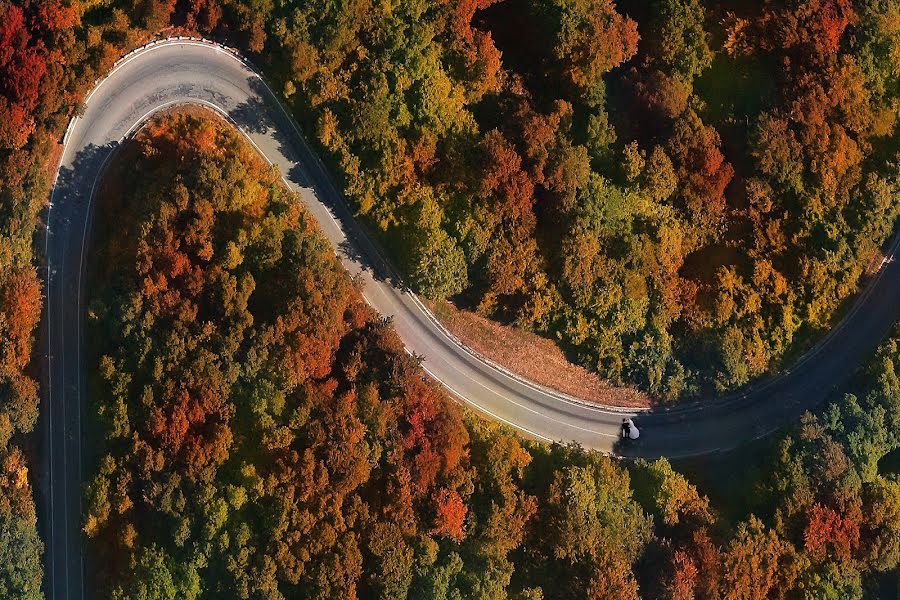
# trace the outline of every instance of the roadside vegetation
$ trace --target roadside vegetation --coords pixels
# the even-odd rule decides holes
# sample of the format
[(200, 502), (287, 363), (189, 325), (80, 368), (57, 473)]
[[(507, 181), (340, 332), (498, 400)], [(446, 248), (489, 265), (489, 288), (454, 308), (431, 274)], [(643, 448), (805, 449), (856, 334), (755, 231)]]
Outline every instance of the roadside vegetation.
[(43, 544), (38, 534), (36, 512), (28, 477), (28, 468), (22, 451), (15, 447), (9, 447), (0, 452), (0, 597), (12, 600), (39, 600), (44, 597), (41, 590), (43, 572), (42, 563)]
[(226, 2), (219, 15), (204, 4), (187, 21), (202, 29), (229, 35), (256, 53), (301, 120), (329, 154), (351, 200), (422, 293), (540, 333), (558, 342), (573, 360), (612, 381), (634, 383), (662, 401), (709, 395), (742, 386), (789, 360), (831, 326), (890, 233), (898, 213), (898, 7), (889, 0), (789, 0), (759, 3), (690, 0), (586, 1), (537, 0), (463, 1), (450, 3), (402, 2), (385, 13), (370, 3), (341, 5), (325, 2), (270, 6), (247, 15), (241, 1)]
[[(538, 332), (557, 342), (572, 360), (614, 382), (632, 383), (666, 402), (737, 387), (782, 364), (831, 324), (888, 237), (898, 211), (897, 137), (900, 11), (895, 0), (781, 0), (763, 3), (665, 0), (563, 2), (548, 0), (371, 3), (117, 0), (0, 0), (0, 458), (0, 531), (10, 556), (0, 573), (0, 597), (32, 598), (40, 578), (29, 476), (21, 438), (35, 426), (38, 403), (37, 384), (27, 370), (41, 303), (38, 217), (47, 199), (64, 127), (93, 83), (126, 51), (174, 25), (227, 41), (255, 59), (329, 157), (359, 213), (382, 238), (415, 288), (436, 299), (447, 297), (483, 315)], [(856, 465), (845, 425), (831, 419), (812, 427), (840, 447), (863, 499), (882, 481)], [(869, 572), (877, 566), (857, 553), (870, 540), (862, 537), (840, 572)], [(794, 548), (805, 548), (795, 530), (780, 532)], [(150, 551), (135, 564), (156, 565), (159, 557)]]
[(595, 453), (525, 441), (504, 428), (469, 415), (424, 377), (389, 325), (368, 309), (313, 222), (260, 157), (224, 122), (181, 115), (159, 120), (144, 129), (112, 168), (104, 187), (92, 277), (89, 332), (97, 368), (90, 395), (103, 442), (87, 492), (85, 527), (99, 596), (115, 598), (560, 598), (859, 598), (874, 593), (875, 575), (896, 569), (900, 555), (900, 479), (879, 472), (879, 460), (900, 445), (900, 359), (896, 340), (887, 341), (844, 396), (837, 396), (821, 419), (808, 416), (769, 451), (766, 470), (744, 485), (753, 513), (717, 508), (666, 461), (625, 465)]
[(155, 33), (175, 26), (225, 40), (253, 57), (331, 162), (351, 202), (389, 249), (413, 286), (432, 299), (453, 298), (457, 305), (551, 338), (578, 364), (615, 383), (633, 383), (662, 402), (738, 388), (791, 359), (831, 325), (873, 264), (898, 215), (898, 8), (894, 0), (785, 0), (763, 3), (664, 0), (563, 2), (559, 0), (465, 0), (449, 3), (401, 2), (387, 10), (375, 3), (199, 1), (193, 2), (112, 0), (98, 4), (55, 1), (4, 3), (1, 53), (4, 186), (10, 260), (3, 262), (8, 278), (31, 278), (31, 226), (48, 190), (44, 163), (86, 88), (126, 50)]
[(467, 310), (460, 310), (448, 301), (426, 302), (429, 309), (446, 329), (461, 343), (481, 356), (534, 383), (581, 400), (620, 407), (625, 406), (646, 407), (651, 405), (652, 398), (631, 386), (614, 386), (593, 372), (569, 362), (555, 342), (514, 326), (504, 325)]

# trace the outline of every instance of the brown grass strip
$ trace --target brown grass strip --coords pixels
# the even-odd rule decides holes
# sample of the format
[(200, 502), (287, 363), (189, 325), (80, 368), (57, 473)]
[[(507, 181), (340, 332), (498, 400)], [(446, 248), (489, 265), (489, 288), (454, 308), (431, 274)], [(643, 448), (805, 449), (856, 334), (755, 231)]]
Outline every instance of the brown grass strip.
[(450, 302), (432, 302), (423, 300), (445, 327), (468, 347), (486, 358), (539, 385), (557, 390), (565, 394), (588, 402), (621, 407), (646, 407), (651, 405), (650, 397), (636, 388), (616, 386), (584, 368), (569, 362), (558, 346), (548, 339), (512, 326), (502, 325), (480, 316), (473, 312), (459, 309)]

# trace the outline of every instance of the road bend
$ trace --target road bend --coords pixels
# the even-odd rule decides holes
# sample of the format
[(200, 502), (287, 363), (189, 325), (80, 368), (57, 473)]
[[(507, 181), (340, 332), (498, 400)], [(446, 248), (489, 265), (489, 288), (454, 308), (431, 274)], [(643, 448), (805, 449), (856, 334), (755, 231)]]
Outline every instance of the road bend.
[[(155, 113), (180, 104), (199, 104), (217, 111), (234, 123), (301, 197), (350, 275), (361, 278), (365, 299), (382, 314), (391, 318), (408, 351), (423, 357), (423, 368), (461, 401), (487, 417), (499, 420), (536, 439), (578, 443), (586, 447), (631, 456), (687, 456), (722, 451), (769, 433), (820, 403), (834, 386), (843, 382), (887, 334), (900, 313), (900, 261), (888, 259), (844, 321), (786, 374), (741, 393), (715, 401), (640, 412), (586, 404), (528, 382), (482, 360), (454, 340), (402, 284), (376, 244), (357, 223), (324, 166), (276, 98), (253, 69), (237, 55), (214, 44), (193, 40), (171, 40), (146, 47), (125, 57), (87, 98), (85, 112), (70, 125), (48, 216), (47, 255), (47, 384), (42, 411), (50, 417), (44, 419), (49, 471), (42, 510), (47, 550), (47, 596), (54, 599), (84, 599), (84, 542), (81, 534), (83, 477), (80, 427), (86, 406), (83, 356), (84, 275), (86, 250), (90, 242), (94, 192), (105, 165), (118, 146)], [(639, 442), (624, 449), (615, 447), (622, 417), (633, 416), (643, 432)], [(891, 259), (897, 256), (896, 243), (888, 252)]]

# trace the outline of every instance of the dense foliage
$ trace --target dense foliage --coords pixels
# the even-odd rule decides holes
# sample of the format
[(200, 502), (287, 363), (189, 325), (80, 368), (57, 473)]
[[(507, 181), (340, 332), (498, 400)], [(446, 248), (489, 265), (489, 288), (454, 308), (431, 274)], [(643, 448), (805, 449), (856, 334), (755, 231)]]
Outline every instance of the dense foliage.
[(25, 371), (32, 353), (33, 332), (41, 313), (41, 288), (32, 259), (32, 239), (38, 211), (46, 199), (48, 180), (43, 161), (49, 151), (51, 137), (47, 132), (52, 113), (64, 105), (66, 113), (70, 108), (60, 91), (51, 82), (61, 71), (60, 56), (54, 56), (45, 41), (57, 37), (59, 28), (68, 27), (64, 10), (57, 14), (49, 4), (31, 12), (17, 5), (2, 1), (0, 5), (0, 597), (27, 600), (41, 598), (41, 555), (43, 547), (37, 532), (35, 511), (25, 458), (17, 443), (18, 438), (32, 430), (37, 420), (39, 399), (37, 382)]
[(670, 399), (740, 386), (774, 366), (828, 325), (888, 235), (900, 209), (896, 126), (900, 85), (900, 8), (891, 0), (790, 0), (755, 3), (652, 0), (615, 4), (612, 0), (463, 0), (455, 2), (350, 3), (265, 4), (235, 29), (230, 14), (242, 14), (242, 2), (231, 0), (217, 22), (201, 9), (198, 24), (243, 40), (270, 65), (268, 70), (335, 160), (350, 197), (391, 248), (416, 288), (433, 297), (453, 296), (483, 313), (556, 337), (581, 362), (611, 378), (635, 382), (659, 397)]
[(898, 213), (897, 132), (900, 42), (897, 0), (782, 0), (756, 3), (691, 0), (640, 0), (619, 6), (611, 0), (462, 0), (451, 2), (290, 2), (111, 0), (99, 4), (55, 1), (2, 4), (0, 45), (3, 187), (9, 261), (6, 276), (30, 280), (30, 225), (47, 185), (40, 163), (86, 86), (136, 41), (173, 23), (224, 38), (253, 55), (333, 160), (351, 200), (391, 249), (413, 285), (432, 297), (454, 296), (464, 305), (556, 338), (578, 361), (613, 379), (635, 382), (664, 399), (741, 386), (782, 361), (830, 323), (889, 233)]
[[(579, 361), (612, 378), (633, 381), (666, 399), (740, 385), (777, 363), (809, 334), (826, 327), (842, 301), (851, 295), (870, 256), (887, 235), (897, 212), (897, 131), (900, 12), (896, 0), (783, 0), (755, 3), (700, 0), (643, 0), (616, 4), (611, 0), (463, 0), (456, 2), (319, 2), (127, 0), (0, 0), (0, 457), (18, 473), (27, 473), (14, 439), (36, 422), (37, 384), (25, 371), (42, 298), (31, 244), (64, 127), (91, 84), (126, 50), (175, 23), (228, 40), (256, 58), (331, 156), (358, 210), (384, 238), (416, 287), (431, 296), (457, 296), (460, 302), (558, 339)], [(18, 572), (1, 582), (4, 598), (33, 594), (40, 576), (27, 477), (0, 479), (0, 499), (14, 498), (1, 529), (26, 542), (4, 546), (20, 555), (3, 563)], [(151, 551), (139, 561), (147, 570), (160, 559)]]
[(88, 495), (86, 524), (101, 595), (116, 598), (573, 598), (697, 598), (860, 597), (872, 574), (894, 570), (900, 559), (900, 479), (879, 473), (879, 459), (900, 446), (900, 358), (895, 341), (885, 344), (852, 394), (836, 402), (820, 421), (810, 417), (780, 445), (756, 491), (761, 510), (732, 528), (688, 481), (664, 461), (624, 467), (603, 456), (574, 449), (526, 442), (500, 427), (467, 416), (423, 377), (389, 325), (368, 310), (314, 224), (259, 157), (225, 125), (181, 115), (159, 121), (143, 131), (113, 171), (105, 191), (92, 293), (90, 330), (100, 371), (92, 393), (105, 443)]
[(139, 143), (144, 157), (120, 177), (135, 183), (103, 210), (128, 225), (110, 230), (97, 264), (109, 269), (91, 305), (103, 381), (98, 407), (109, 445), (92, 485), (85, 532), (100, 541), (101, 586), (115, 597), (134, 597), (153, 589), (167, 589), (163, 597), (195, 597), (202, 577), (206, 593), (225, 597), (274, 596), (279, 588), (304, 589), (318, 597), (352, 596), (355, 587), (402, 586), (411, 573), (400, 570), (379, 579), (375, 561), (413, 567), (414, 548), (420, 548), (419, 569), (429, 571), (428, 553), (437, 558), (437, 539), (462, 540), (466, 509), (461, 498), (471, 493), (471, 475), (465, 460), (466, 431), (446, 401), (418, 376), (413, 363), (386, 324), (371, 315), (313, 222), (252, 149), (221, 125), (181, 118), (147, 130)]
[(36, 527), (37, 522), (25, 458), (16, 447), (0, 451), (0, 597), (12, 600), (38, 600), (44, 597), (41, 592), (42, 569), (41, 556), (43, 546)]

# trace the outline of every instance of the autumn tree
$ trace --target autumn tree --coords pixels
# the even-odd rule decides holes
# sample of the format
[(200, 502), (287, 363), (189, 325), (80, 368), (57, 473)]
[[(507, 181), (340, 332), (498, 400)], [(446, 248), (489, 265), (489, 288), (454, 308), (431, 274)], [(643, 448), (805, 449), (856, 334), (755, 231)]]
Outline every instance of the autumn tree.
[(542, 8), (550, 18), (554, 31), (553, 51), (563, 76), (574, 89), (581, 100), (590, 106), (603, 107), (605, 88), (603, 77), (608, 71), (624, 62), (635, 54), (639, 37), (636, 23), (618, 12), (611, 0), (594, 0), (582, 3), (549, 2)]
[(0, 556), (3, 560), (0, 570), (0, 595), (11, 600), (36, 600), (43, 597), (41, 588), (43, 575), (42, 563), (43, 545), (37, 530), (37, 520), (25, 457), (18, 448), (0, 451)]

